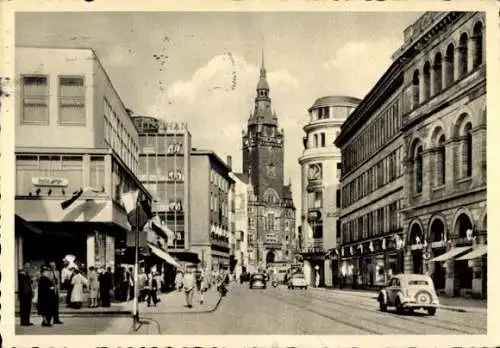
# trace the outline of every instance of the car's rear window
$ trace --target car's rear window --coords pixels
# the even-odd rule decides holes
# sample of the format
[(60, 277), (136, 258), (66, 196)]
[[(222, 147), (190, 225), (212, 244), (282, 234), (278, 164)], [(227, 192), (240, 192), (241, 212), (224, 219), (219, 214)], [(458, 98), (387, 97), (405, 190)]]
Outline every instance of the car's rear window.
[(253, 279), (257, 279), (257, 280), (265, 278), (262, 276), (264, 275), (255, 275), (254, 274)]
[(304, 278), (304, 275), (300, 274), (295, 274), (294, 273), (293, 278)]
[(412, 286), (419, 285), (429, 285), (428, 281), (424, 280), (412, 280), (407, 283), (410, 285), (414, 285)]

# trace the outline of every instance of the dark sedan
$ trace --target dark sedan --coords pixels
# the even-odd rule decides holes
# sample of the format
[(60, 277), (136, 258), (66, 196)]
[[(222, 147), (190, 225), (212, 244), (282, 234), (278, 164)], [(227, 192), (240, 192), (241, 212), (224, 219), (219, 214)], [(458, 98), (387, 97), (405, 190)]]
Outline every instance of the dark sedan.
[(249, 288), (252, 289), (258, 288), (263, 289), (267, 288), (266, 287), (266, 282), (264, 274), (258, 273), (256, 274), (252, 274), (250, 278), (249, 284)]

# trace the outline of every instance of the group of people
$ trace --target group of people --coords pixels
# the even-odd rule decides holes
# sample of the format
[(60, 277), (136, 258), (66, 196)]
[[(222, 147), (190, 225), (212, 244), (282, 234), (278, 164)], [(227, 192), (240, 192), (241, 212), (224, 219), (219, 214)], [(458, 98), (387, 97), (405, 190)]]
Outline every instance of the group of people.
[(209, 275), (203, 268), (187, 267), (185, 271), (179, 269), (176, 274), (175, 283), (176, 287), (179, 292), (184, 291), (186, 304), (186, 307), (191, 308), (193, 307), (193, 300), (195, 291), (199, 294), (199, 303), (203, 305), (204, 299), (204, 293), (213, 286), (216, 286), (218, 291), (223, 295), (225, 295), (227, 291), (226, 285), (229, 283), (230, 278), (228, 273), (212, 271)]
[(30, 321), (32, 304), (36, 303), (38, 314), (42, 316), (42, 326), (49, 327), (53, 324), (62, 324), (59, 318), (59, 308), (62, 290), (66, 291), (65, 303), (69, 308), (79, 309), (88, 298), (88, 307), (92, 308), (99, 306), (99, 299), (102, 307), (109, 307), (111, 302), (112, 277), (111, 268), (97, 270), (94, 266), (90, 266), (86, 275), (82, 274), (79, 266), (73, 262), (64, 259), (64, 267), (59, 273), (55, 261), (41, 266), (39, 272), (31, 267), (30, 263), (25, 263), (18, 275), (18, 292), (20, 308), (21, 326), (28, 326), (33, 325)]

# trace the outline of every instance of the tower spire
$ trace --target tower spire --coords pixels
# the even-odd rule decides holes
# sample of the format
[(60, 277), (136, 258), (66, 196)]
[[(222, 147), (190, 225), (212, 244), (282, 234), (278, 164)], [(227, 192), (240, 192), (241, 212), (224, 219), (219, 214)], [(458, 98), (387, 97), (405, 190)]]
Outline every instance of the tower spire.
[(261, 77), (265, 77), (266, 76), (265, 63), (264, 47), (262, 47), (261, 50), (261, 67), (260, 71)]

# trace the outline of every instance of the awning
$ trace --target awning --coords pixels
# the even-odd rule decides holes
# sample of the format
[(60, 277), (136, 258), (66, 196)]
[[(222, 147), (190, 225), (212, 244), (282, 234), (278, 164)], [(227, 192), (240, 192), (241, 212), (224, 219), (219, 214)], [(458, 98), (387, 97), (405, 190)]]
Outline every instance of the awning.
[(487, 245), (481, 245), (467, 254), (456, 259), (459, 260), (471, 260), (482, 256), (486, 254), (487, 254)]
[(452, 259), (456, 256), (467, 251), (471, 249), (470, 245), (465, 247), (456, 247), (443, 254), (436, 257), (428, 261), (435, 262), (441, 262), (446, 261)]
[(35, 225), (28, 222), (17, 214), (15, 214), (15, 222), (16, 226), (21, 226), (27, 230), (28, 230), (33, 233), (37, 234), (41, 234), (44, 232), (43, 231), (35, 226)]
[(173, 257), (163, 250), (150, 243), (149, 244), (150, 249), (151, 247), (152, 252), (162, 259), (166, 261), (168, 263), (178, 268), (181, 268), (180, 264), (176, 261)]

